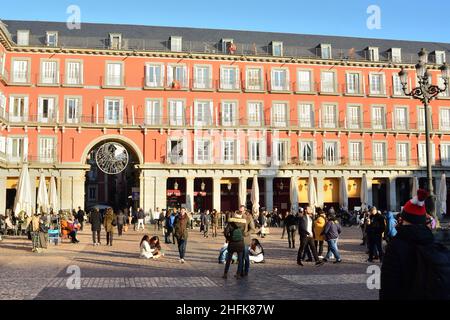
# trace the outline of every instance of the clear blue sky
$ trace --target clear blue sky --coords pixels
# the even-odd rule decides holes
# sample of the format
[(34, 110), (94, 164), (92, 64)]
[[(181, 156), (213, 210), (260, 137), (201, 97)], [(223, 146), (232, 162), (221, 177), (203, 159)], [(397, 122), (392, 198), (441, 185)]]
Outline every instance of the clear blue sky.
[[(85, 0), (16, 0), (2, 2), (0, 9), (0, 19), (66, 21), (68, 16), (66, 10), (69, 5), (74, 4), (80, 6), (82, 22), (92, 22), (195, 27), (252, 30), (331, 35), (339, 35), (376, 38), (432, 41), (450, 43), (450, 1), (446, 0), (435, 1), (399, 0), (267, 0), (183, 0), (127, 0), (123, 1)], [(370, 5), (378, 5), (381, 10), (381, 30), (368, 30), (366, 23), (369, 16), (366, 11)], [(426, 25), (425, 29), (419, 23)]]

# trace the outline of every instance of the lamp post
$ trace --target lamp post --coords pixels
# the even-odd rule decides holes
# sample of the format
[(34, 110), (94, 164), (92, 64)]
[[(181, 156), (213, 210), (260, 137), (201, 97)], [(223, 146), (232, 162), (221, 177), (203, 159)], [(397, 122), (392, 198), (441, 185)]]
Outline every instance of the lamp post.
[(437, 97), (441, 93), (447, 91), (450, 72), (446, 63), (443, 64), (440, 68), (442, 78), (444, 82), (444, 88), (441, 88), (437, 85), (432, 85), (430, 81), (431, 75), (427, 66), (428, 58), (428, 54), (424, 48), (418, 53), (419, 61), (415, 67), (418, 81), (418, 86), (408, 92), (408, 74), (403, 66), (399, 73), (399, 77), (401, 82), (403, 91), (406, 96), (410, 96), (421, 101), (424, 106), (425, 118), (426, 150), (427, 159), (426, 157), (427, 174), (428, 190), (430, 194), (431, 204), (430, 203), (431, 213), (436, 220), (437, 224), (437, 227), (440, 227), (440, 223), (436, 216), (435, 201), (436, 201), (432, 179), (432, 158), (430, 132), (431, 124), (431, 117), (429, 109), (431, 101)]

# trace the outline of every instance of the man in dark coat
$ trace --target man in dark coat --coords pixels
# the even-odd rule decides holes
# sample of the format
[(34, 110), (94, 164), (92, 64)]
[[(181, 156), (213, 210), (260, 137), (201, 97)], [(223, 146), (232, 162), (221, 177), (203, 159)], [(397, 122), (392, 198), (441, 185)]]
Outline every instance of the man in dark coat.
[(305, 251), (308, 246), (314, 258), (316, 266), (321, 265), (325, 263), (319, 259), (315, 245), (314, 241), (313, 232), (313, 226), (312, 211), (309, 207), (304, 215), (299, 218), (300, 247), (298, 251), (297, 260), (297, 265), (303, 266), (302, 259)]
[(93, 244), (95, 246), (97, 246), (101, 244), (100, 239), (101, 228), (102, 222), (102, 218), (100, 213), (98, 209), (94, 208), (90, 215), (90, 221), (92, 234)]
[(378, 252), (378, 256), (381, 263), (383, 258), (382, 238), (386, 228), (386, 223), (384, 217), (375, 207), (371, 209), (371, 213), (368, 219), (366, 228), (368, 244), (369, 248), (369, 257), (368, 262), (372, 262), (375, 256), (376, 256), (375, 252)]
[(76, 218), (80, 224), (81, 225), (80, 230), (81, 231), (83, 231), (84, 225), (84, 220), (85, 212), (80, 208), (82, 207), (78, 207), (78, 212), (77, 210)]
[(410, 299), (418, 299), (423, 292), (414, 292), (413, 287), (413, 283), (417, 270), (417, 245), (426, 246), (430, 245), (435, 241), (432, 232), (426, 225), (426, 218), (425, 199), (429, 196), (426, 190), (419, 189), (417, 196), (410, 200), (406, 203), (401, 214), (401, 221), (397, 229), (397, 234), (388, 244), (381, 269), (381, 277), (380, 300), (387, 300)]

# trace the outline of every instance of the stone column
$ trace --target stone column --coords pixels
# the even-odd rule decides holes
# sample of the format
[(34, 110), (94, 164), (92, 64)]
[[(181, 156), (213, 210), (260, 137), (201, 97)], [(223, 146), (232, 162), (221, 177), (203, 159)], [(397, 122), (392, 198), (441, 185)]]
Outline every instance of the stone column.
[(60, 189), (61, 197), (61, 202), (60, 206), (62, 210), (70, 210), (77, 209), (79, 205), (83, 209), (85, 200), (85, 170), (62, 170), (61, 173), (61, 185)]
[(273, 182), (274, 178), (272, 177), (266, 177), (265, 180), (265, 198), (266, 210), (268, 211), (272, 211), (273, 209)]
[(73, 201), (72, 203), (73, 209), (78, 210), (78, 206), (84, 209), (85, 199), (85, 172), (86, 171), (82, 170), (80, 171), (76, 171), (74, 174), (72, 182), (73, 184), (72, 188), (73, 196)]
[(156, 177), (155, 180), (155, 187), (154, 185), (155, 195), (154, 197), (155, 201), (155, 207), (160, 207), (158, 208), (162, 209), (167, 207), (167, 177)]
[(388, 203), (389, 209), (392, 211), (397, 211), (397, 206), (396, 187), (396, 178), (391, 177), (390, 179), (389, 177), (389, 184), (388, 188), (389, 192)]
[[(239, 202), (240, 207), (242, 205), (246, 206), (247, 192), (247, 177), (240, 177), (239, 182)], [(241, 199), (241, 192), (244, 197), (245, 198)]]
[(217, 210), (219, 213), (221, 210), (221, 186), (220, 181), (221, 183), (221, 178), (213, 178), (213, 209)]
[(3, 172), (0, 177), (0, 216), (6, 214), (6, 201), (7, 191), (6, 193), (7, 182), (6, 171), (3, 175)]
[(368, 188), (368, 205), (373, 206), (373, 190), (372, 177), (370, 177), (366, 175), (367, 184)]
[(193, 212), (194, 208), (194, 177), (186, 177), (186, 208), (188, 212)]
[(319, 207), (323, 207), (324, 205), (324, 178), (322, 177), (317, 177), (316, 194), (317, 192), (317, 206)]

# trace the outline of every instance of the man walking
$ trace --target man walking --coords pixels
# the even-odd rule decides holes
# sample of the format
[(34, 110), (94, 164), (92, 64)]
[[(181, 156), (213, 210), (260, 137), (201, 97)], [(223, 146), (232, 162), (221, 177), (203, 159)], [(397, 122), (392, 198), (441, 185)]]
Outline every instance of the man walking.
[(303, 266), (302, 260), (304, 252), (305, 252), (306, 248), (309, 248), (314, 258), (316, 266), (322, 265), (324, 262), (319, 259), (315, 245), (313, 235), (313, 228), (312, 209), (308, 208), (303, 216), (300, 217), (299, 222), (300, 246), (297, 257), (297, 265)]
[(381, 263), (383, 258), (382, 241), (382, 236), (385, 230), (386, 226), (385, 219), (377, 209), (373, 207), (370, 215), (367, 222), (367, 236), (369, 248), (369, 257), (368, 262), (373, 262), (375, 255), (376, 250)]
[(186, 212), (186, 208), (181, 208), (179, 215), (175, 218), (174, 225), (174, 235), (177, 240), (178, 247), (180, 260), (180, 263), (185, 263), (185, 256), (188, 237), (188, 233), (189, 223), (191, 219)]
[(152, 219), (152, 223), (154, 223), (154, 228), (156, 231), (157, 227), (159, 231), (159, 217), (161, 212), (160, 211), (158, 206), (153, 214)]
[(100, 213), (98, 209), (94, 208), (91, 213), (89, 223), (90, 221), (92, 234), (93, 245), (96, 246), (100, 245), (100, 236), (101, 232), (102, 218)]
[(85, 212), (80, 208), (82, 207), (78, 207), (78, 212), (77, 210), (76, 218), (80, 224), (80, 231), (83, 231), (84, 225), (84, 220)]
[(142, 230), (145, 231), (144, 222), (145, 215), (144, 211), (140, 208), (138, 209), (137, 218), (138, 219), (137, 232), (142, 226)]

